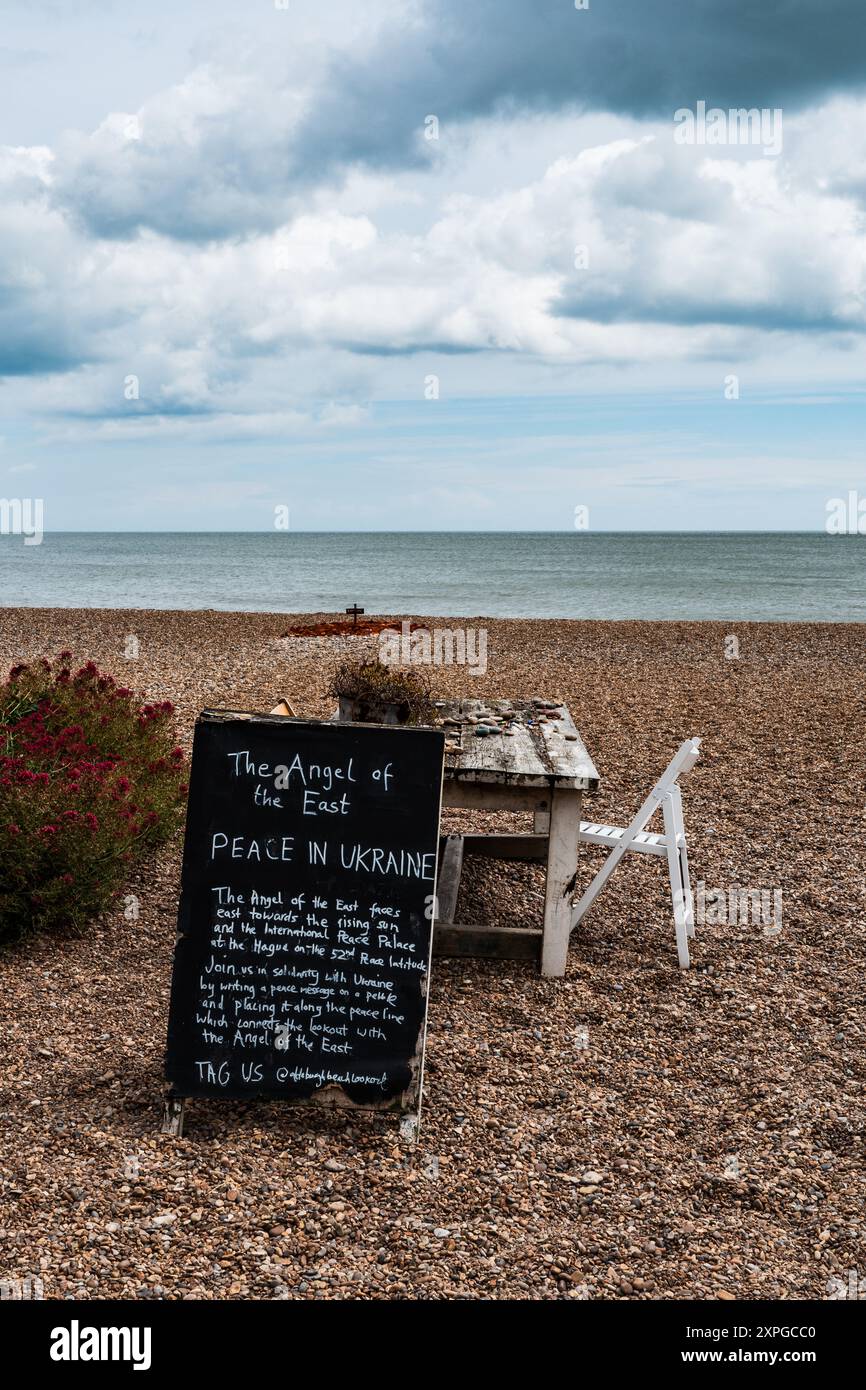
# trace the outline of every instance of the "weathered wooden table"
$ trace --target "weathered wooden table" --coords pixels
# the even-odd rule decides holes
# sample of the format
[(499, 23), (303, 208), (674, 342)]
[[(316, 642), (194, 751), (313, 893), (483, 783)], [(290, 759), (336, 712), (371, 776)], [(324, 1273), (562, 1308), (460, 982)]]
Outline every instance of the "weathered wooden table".
[[(541, 959), (541, 974), (557, 977), (565, 974), (571, 919), (571, 898), (576, 878), (583, 792), (596, 790), (599, 776), (566, 707), (541, 701), (471, 700), (445, 702), (439, 707), (452, 751), (446, 751), (443, 796), (443, 807), (534, 812), (534, 834), (454, 834), (441, 838), (437, 915), (434, 933), (434, 953), (442, 955), (474, 955)], [(478, 854), (495, 858), (546, 861), (547, 871), (543, 929), (492, 927), (454, 922), (464, 854)], [(477, 734), (479, 726), (495, 732)]]

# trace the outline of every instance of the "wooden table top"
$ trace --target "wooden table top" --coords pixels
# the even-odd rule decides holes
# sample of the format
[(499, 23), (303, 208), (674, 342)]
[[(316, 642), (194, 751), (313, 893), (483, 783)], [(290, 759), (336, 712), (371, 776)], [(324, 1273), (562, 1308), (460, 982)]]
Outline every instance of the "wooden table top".
[(446, 733), (445, 779), (450, 782), (464, 782), (495, 786), (510, 785), (527, 787), (550, 786), (593, 792), (598, 786), (598, 774), (566, 706), (535, 700), (461, 700), (436, 702)]

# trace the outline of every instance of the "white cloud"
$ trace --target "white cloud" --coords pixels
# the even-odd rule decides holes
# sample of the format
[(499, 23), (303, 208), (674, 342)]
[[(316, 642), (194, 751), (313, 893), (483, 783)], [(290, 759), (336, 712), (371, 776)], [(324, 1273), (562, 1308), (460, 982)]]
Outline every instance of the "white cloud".
[[(119, 117), (105, 122), (83, 156), (74, 138), (54, 153), (44, 148), (0, 150), (0, 371), (17, 373), (16, 401), (34, 414), (70, 415), (76, 433), (100, 426), (101, 437), (178, 437), (199, 431), (236, 438), (311, 426), (351, 427), (370, 397), (405, 392), (407, 354), (440, 364), (451, 390), (479, 377), (477, 364), (461, 354), (479, 354), (494, 393), (514, 362), (537, 363), (551, 373), (569, 365), (618, 371), (634, 365), (678, 374), (701, 362), (759, 361), (763, 353), (799, 372), (813, 340), (849, 349), (832, 355), (843, 377), (859, 368), (866, 317), (866, 236), (856, 188), (845, 184), (836, 159), (822, 174), (814, 156), (826, 125), (830, 147), (838, 149), (840, 109), (850, 130), (851, 169), (866, 168), (866, 103), (832, 103), (786, 124), (784, 155), (775, 161), (749, 151), (675, 147), (669, 125), (618, 127), (614, 139), (598, 142), (598, 119), (522, 118), (467, 127), (426, 183), (416, 172), (359, 175), (344, 187), (324, 184), (307, 192), (304, 210), (267, 229), (200, 242), (150, 230), (128, 238), (94, 237), (63, 197), (91, 168), (95, 187), (120, 210), (148, 183), (136, 161), (175, 155), (181, 182), (186, 157), (201, 159), (207, 118), (235, 117), (250, 88), (217, 88), (200, 72), (175, 96), (179, 106), (144, 111), (141, 141), (129, 138)], [(492, 132), (521, 153), (510, 183), (496, 191), (467, 192), (488, 156)], [(258, 140), (263, 148), (262, 193), (276, 217), (280, 202), (266, 187), (272, 131), (249, 122), (231, 149)], [(214, 200), (231, 199), (229, 163), (215, 162)], [(140, 380), (139, 398), (127, 401), (123, 387), (130, 373)], [(587, 247), (587, 268), (575, 266), (575, 247)], [(422, 371), (417, 360), (411, 369), (414, 392)]]

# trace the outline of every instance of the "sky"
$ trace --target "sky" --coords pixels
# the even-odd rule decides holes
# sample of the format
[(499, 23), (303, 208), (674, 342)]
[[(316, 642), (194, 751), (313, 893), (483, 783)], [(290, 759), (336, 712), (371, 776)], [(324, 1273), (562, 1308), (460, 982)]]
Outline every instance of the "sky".
[(46, 530), (267, 530), (286, 522), (295, 530), (572, 530), (698, 529), (823, 530), (829, 500), (865, 488), (866, 296), (866, 9), (861, 0), (653, 0), (259, 0), (151, 0), (143, 7), (103, 0), (0, 0), (0, 497), (43, 498)]

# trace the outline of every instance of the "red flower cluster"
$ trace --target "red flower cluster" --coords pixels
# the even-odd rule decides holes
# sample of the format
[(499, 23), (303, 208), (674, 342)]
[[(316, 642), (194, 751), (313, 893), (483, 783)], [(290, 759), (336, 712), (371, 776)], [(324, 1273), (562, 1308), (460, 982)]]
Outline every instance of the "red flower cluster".
[(79, 927), (108, 904), (121, 888), (129, 864), (149, 847), (166, 839), (180, 822), (186, 787), (182, 781), (184, 754), (175, 741), (170, 702), (141, 704), (134, 694), (88, 661), (72, 674), (71, 653), (61, 652), (54, 666), (43, 660), (31, 666), (17, 665), (0, 688), (0, 939), (16, 936), (31, 928)]

